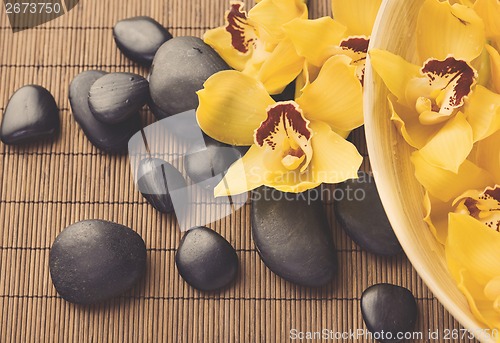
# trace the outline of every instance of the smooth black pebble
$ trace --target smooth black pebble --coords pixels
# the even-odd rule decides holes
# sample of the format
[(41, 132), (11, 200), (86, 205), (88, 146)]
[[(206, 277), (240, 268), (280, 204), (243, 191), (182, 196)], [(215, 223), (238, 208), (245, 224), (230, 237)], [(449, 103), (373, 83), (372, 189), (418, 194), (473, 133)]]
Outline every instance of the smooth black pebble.
[(123, 54), (132, 60), (145, 66), (150, 66), (157, 51), (163, 43), (172, 38), (172, 35), (160, 24), (152, 18), (145, 16), (139, 16), (121, 20), (116, 23), (113, 29), (113, 33), (114, 39), (118, 47)]
[(260, 187), (252, 192), (252, 198), (251, 219), (253, 240), (262, 260), (269, 269), (281, 277), (298, 285), (317, 287), (322, 286), (330, 282), (336, 274), (337, 268), (337, 262), (336, 253), (328, 221), (322, 203), (317, 194), (318, 189), (298, 194), (285, 193), (266, 187)]
[(90, 89), (88, 99), (90, 108), (95, 117), (100, 121), (107, 124), (114, 124), (123, 122), (135, 114), (145, 105), (149, 97), (149, 88), (148, 81), (140, 75), (129, 73), (120, 72), (118, 73), (111, 73), (104, 75), (94, 82)]
[(21, 144), (33, 142), (43, 138), (55, 135), (59, 130), (60, 123), (59, 112), (57, 105), (51, 93), (43, 87), (36, 85), (28, 85), (20, 88), (13, 94), (8, 103), (3, 114), (0, 131), (0, 139), (6, 144)]
[(196, 92), (203, 88), (203, 84), (209, 77), (217, 72), (230, 68), (219, 55), (209, 46), (200, 39), (196, 37), (175, 37), (162, 45), (155, 56), (149, 77), (151, 98), (154, 103), (161, 111), (157, 111), (157, 115), (163, 115), (168, 116), (198, 108), (198, 98)]
[(339, 222), (351, 239), (363, 249), (375, 254), (389, 256), (401, 253), (402, 248), (390, 224), (380, 199), (373, 176), (371, 174), (360, 171), (358, 174), (359, 178), (354, 180), (349, 180), (337, 185), (334, 194), (334, 208), (336, 216)]
[(119, 295), (132, 288), (142, 277), (146, 269), (146, 249), (144, 241), (136, 232), (125, 226), (111, 222), (99, 220), (83, 220), (67, 227), (59, 234), (51, 247), (49, 261), (51, 278), (58, 293), (67, 301), (80, 304), (90, 304), (104, 301)]
[(147, 158), (139, 162), (138, 171), (138, 179), (137, 184), (140, 191), (146, 200), (158, 211), (164, 213), (170, 213), (174, 211), (174, 207), (172, 199), (172, 191), (177, 198), (177, 203), (186, 203), (187, 199), (186, 183), (184, 178), (180, 172), (169, 163), (163, 160), (155, 158)]
[(184, 236), (181, 241), (175, 257), (177, 268), (183, 279), (194, 288), (204, 291), (210, 291), (222, 288), (226, 286), (234, 280), (237, 274), (238, 266), (238, 258), (235, 250), (230, 243), (217, 233), (210, 229), (205, 227), (196, 227), (189, 230)]
[(184, 157), (184, 167), (187, 174), (193, 182), (205, 189), (209, 190), (213, 190), (216, 185), (221, 181), (224, 175), (232, 164), (242, 156), (241, 150), (239, 148), (216, 141), (207, 136), (204, 136), (206, 146), (202, 147), (195, 145), (188, 151)]
[(128, 119), (122, 123), (110, 125), (102, 123), (96, 119), (90, 109), (88, 101), (88, 95), (91, 87), (97, 79), (106, 74), (105, 72), (93, 70), (83, 72), (75, 77), (70, 85), (69, 92), (69, 98), (73, 115), (75, 119), (87, 137), (93, 145), (102, 150), (109, 153), (119, 153), (127, 150), (128, 144), (133, 135), (141, 129), (141, 125), (139, 113), (134, 114)]
[(384, 335), (379, 341), (385, 343), (401, 342), (401, 339), (397, 339), (398, 333), (404, 333), (413, 332), (417, 318), (418, 311), (416, 301), (413, 295), (408, 289), (398, 286), (390, 284), (377, 284), (370, 287), (363, 292), (361, 299), (361, 310), (364, 321), (367, 327), (372, 333), (381, 335), (383, 331)]

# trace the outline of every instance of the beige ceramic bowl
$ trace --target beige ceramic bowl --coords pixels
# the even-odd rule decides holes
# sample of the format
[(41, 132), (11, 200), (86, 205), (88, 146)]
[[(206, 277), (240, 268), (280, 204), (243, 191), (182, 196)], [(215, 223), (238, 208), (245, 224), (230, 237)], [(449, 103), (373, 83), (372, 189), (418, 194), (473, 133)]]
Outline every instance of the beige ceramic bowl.
[[(466, 328), (473, 332), (483, 342), (494, 342), (486, 335), (481, 335), (483, 325), (476, 320), (470, 310), (465, 298), (459, 290), (447, 270), (443, 247), (439, 245), (423, 221), (422, 188), (414, 177), (414, 171), (408, 155), (413, 151), (405, 142), (391, 122), (386, 98), (388, 91), (379, 76), (373, 73), (368, 63), (365, 80), (365, 125), (369, 155), (372, 167), (383, 204), (397, 236), (406, 254), (421, 277), (437, 298), (454, 317)], [(381, 6), (371, 39), (371, 48), (385, 49), (401, 56), (412, 62), (416, 62), (414, 33), (418, 11), (424, 0), (385, 0)]]

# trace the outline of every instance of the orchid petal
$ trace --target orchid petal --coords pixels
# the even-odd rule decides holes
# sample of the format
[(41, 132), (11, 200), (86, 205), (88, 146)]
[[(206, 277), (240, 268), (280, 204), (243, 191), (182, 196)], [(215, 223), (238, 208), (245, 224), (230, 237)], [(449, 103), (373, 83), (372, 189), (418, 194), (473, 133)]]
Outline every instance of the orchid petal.
[(453, 210), (452, 201), (444, 202), (433, 196), (426, 191), (424, 198), (424, 203), (425, 215), (424, 220), (428, 225), (431, 231), (434, 235), (438, 242), (444, 245), (448, 234), (448, 214)]
[(341, 41), (339, 45), (330, 46), (326, 51), (329, 56), (339, 55), (343, 55), (347, 56), (352, 59), (350, 65), (356, 66), (356, 74), (361, 84), (364, 84), (364, 78), (367, 55), (369, 42), (369, 38), (366, 36), (349, 36)]
[(300, 73), (302, 70), (304, 61), (302, 57), (298, 56), (292, 43), (288, 40), (282, 40), (276, 47), (266, 60), (261, 66), (258, 72), (257, 77), (264, 85), (267, 91), (271, 94), (278, 94), (282, 92), (288, 84), (292, 82)]
[[(311, 122), (310, 125), (314, 132), (312, 137), (313, 157), (308, 169), (302, 172), (298, 170), (283, 172), (278, 171), (273, 174), (271, 182), (267, 181), (267, 185), (284, 192), (301, 192), (319, 185), (322, 183), (336, 183), (344, 181), (348, 179), (357, 178), (357, 172), (362, 162), (362, 157), (359, 153), (354, 145), (333, 132), (327, 124), (320, 122)], [(268, 164), (265, 165), (273, 170), (278, 170), (279, 166)], [(266, 160), (273, 161), (273, 157), (267, 156)]]
[[(473, 273), (463, 267), (457, 262), (459, 259), (450, 254), (446, 251), (449, 271), (454, 277), (457, 282), (457, 286), (464, 294), (469, 304), (471, 310), (474, 316), (485, 325), (491, 328), (496, 328), (500, 327), (498, 300), (494, 301), (487, 299), (485, 293), (485, 287), (477, 282)], [(494, 339), (498, 342), (498, 336)], [(488, 335), (486, 333), (483, 337)], [(456, 278), (455, 275), (459, 275)]]
[(221, 196), (235, 195), (243, 193), (261, 186), (266, 183), (266, 178), (269, 174), (264, 165), (262, 150), (259, 146), (252, 145), (245, 155), (230, 166), (224, 177), (214, 189), (214, 194), (216, 197)]
[[(284, 168), (287, 170), (294, 170), (301, 166), (300, 171), (303, 172), (308, 166), (313, 155), (313, 149), (311, 145), (311, 137), (313, 133), (309, 127), (309, 120), (305, 119), (301, 109), (294, 101), (288, 101), (277, 103), (267, 109), (267, 117), (255, 131), (254, 136), (255, 143), (260, 147), (264, 147), (268, 150), (272, 151), (272, 155), (278, 156), (282, 166), (274, 166), (268, 169), (277, 170)], [(270, 158), (269, 161), (275, 162), (276, 158)]]
[(500, 131), (497, 131), (496, 133), (477, 143), (476, 162), (478, 166), (484, 169), (489, 172), (493, 177), (495, 184), (500, 184)]
[(320, 67), (317, 67), (311, 64), (306, 61), (304, 61), (304, 65), (302, 71), (296, 80), (296, 86), (295, 99), (299, 99), (302, 94), (303, 89), (317, 78), (321, 69)]
[(389, 106), (391, 113), (391, 119), (400, 131), (403, 137), (408, 144), (418, 149), (424, 147), (429, 141), (442, 128), (444, 124), (432, 125), (421, 125), (419, 116), (416, 112), (408, 109), (397, 102), (389, 96), (388, 98)]
[(310, 172), (301, 173), (297, 170), (287, 172), (283, 174), (275, 174), (273, 180), (267, 183), (267, 185), (276, 189), (282, 192), (299, 193), (316, 187), (320, 185), (320, 182), (315, 182), (312, 178)]
[(346, 27), (340, 24), (329, 17), (323, 17), (315, 20), (301, 19), (296, 19), (291, 21), (283, 26), (286, 33), (293, 43), (298, 54), (306, 59), (310, 63), (316, 66), (321, 67), (324, 63), (331, 55), (327, 50), (332, 46), (339, 45), (346, 32)]
[(448, 267), (452, 275), (458, 284), (459, 289), (464, 293), (475, 316), (490, 327), (500, 327), (498, 312), (498, 287), (496, 287), (500, 273), (497, 261), (500, 256), (500, 238), (499, 233), (489, 229), (470, 216), (452, 213), (450, 217), (449, 234), (445, 249)]
[(445, 115), (451, 115), (455, 109), (460, 108), (464, 103), (464, 99), (471, 91), (477, 77), (476, 71), (465, 61), (456, 59), (451, 56), (443, 60), (430, 59), (425, 62), (421, 72), (426, 81), (426, 88), (431, 92), (430, 96), (434, 99), (439, 110), (435, 111)]
[(458, 112), (455, 117), (449, 120), (424, 147), (420, 149), (420, 155), (431, 164), (435, 166), (452, 172), (457, 173), (463, 162), (471, 152), (473, 145), (473, 134), (471, 126), (467, 121), (463, 113)]
[(311, 171), (313, 180), (322, 183), (335, 183), (342, 182), (348, 179), (357, 178), (357, 172), (362, 163), (363, 159), (354, 145), (332, 131), (328, 124), (320, 122), (311, 122), (311, 127), (314, 132), (312, 140), (312, 144), (314, 153), (311, 163)]
[(242, 53), (235, 49), (232, 45), (232, 38), (230, 33), (223, 27), (220, 27), (206, 31), (203, 37), (205, 43), (211, 46), (224, 60), (229, 66), (237, 70), (243, 70), (245, 66), (251, 55)]
[(469, 215), (450, 213), (449, 218), (449, 230), (448, 239), (446, 243), (446, 249), (456, 257), (463, 268), (473, 273), (478, 283), (485, 285), (494, 277), (500, 276), (500, 265), (498, 262), (500, 258), (500, 233), (487, 227)]
[(266, 108), (275, 102), (269, 95), (261, 83), (254, 78), (237, 71), (222, 71), (211, 76), (204, 84), (204, 89), (197, 92), (200, 104), (197, 110), (197, 120), (202, 130), (211, 137), (224, 143), (236, 145), (251, 145), (253, 141), (253, 135), (254, 131), (266, 117)]
[(500, 2), (497, 0), (476, 0), (473, 6), (473, 8), (479, 16), (483, 19), (485, 27), (486, 33), (486, 38), (496, 38), (500, 37)]
[(471, 61), (480, 55), (483, 49), (485, 41), (484, 24), (480, 17), (476, 14), (474, 10), (460, 4), (455, 4), (451, 5), (448, 1), (430, 0), (426, 0), (423, 4), (420, 10), (417, 21), (417, 49), (421, 62), (433, 57), (434, 59), (443, 60), (450, 54), (457, 59), (463, 59), (467, 61)]
[(307, 6), (303, 0), (263, 0), (258, 3), (249, 11), (248, 16), (257, 29), (258, 36), (267, 43), (272, 44), (278, 44), (285, 36), (283, 29), (283, 25), (296, 18), (302, 18), (306, 19), (308, 16), (308, 11)]
[(370, 36), (376, 16), (377, 16), (378, 10), (382, 1), (380, 0), (332, 0), (332, 10), (334, 19), (347, 27), (349, 35), (361, 35)]
[(485, 47), (490, 57), (491, 69), (491, 74), (493, 89), (498, 93), (500, 93), (500, 55), (499, 51), (494, 48), (493, 46), (487, 44), (486, 47)]
[(488, 187), (483, 191), (475, 190), (469, 190), (457, 198), (454, 203), (457, 207), (454, 213), (459, 213), (469, 215), (480, 222), (487, 227), (498, 232), (500, 231), (500, 186)]
[(473, 163), (467, 160), (461, 165), (457, 174), (432, 165), (425, 160), (418, 150), (411, 155), (411, 160), (415, 168), (415, 175), (418, 180), (431, 195), (444, 202), (448, 202), (462, 194), (465, 191), (469, 189), (483, 189), (488, 185), (492, 183), (491, 175), (486, 171), (480, 168)]
[(360, 126), (363, 124), (362, 92), (362, 87), (356, 76), (356, 67), (350, 65), (351, 59), (345, 56), (338, 55), (332, 57), (325, 63), (316, 79), (311, 83), (303, 88), (302, 95), (296, 100), (306, 115), (307, 119), (322, 121), (328, 123), (333, 129), (344, 131), (348, 131)]
[(387, 51), (378, 49), (372, 49), (369, 53), (371, 65), (375, 71), (382, 79), (389, 91), (396, 96), (397, 100), (402, 104), (406, 104), (410, 106), (414, 106), (406, 103), (406, 88), (410, 80), (420, 75), (420, 67), (410, 63), (399, 56)]
[(464, 113), (467, 117), (467, 119), (472, 128), (474, 136), (474, 142), (484, 139), (500, 129), (500, 95), (493, 92), (482, 86), (476, 86), (474, 92), (472, 92), (464, 109)]

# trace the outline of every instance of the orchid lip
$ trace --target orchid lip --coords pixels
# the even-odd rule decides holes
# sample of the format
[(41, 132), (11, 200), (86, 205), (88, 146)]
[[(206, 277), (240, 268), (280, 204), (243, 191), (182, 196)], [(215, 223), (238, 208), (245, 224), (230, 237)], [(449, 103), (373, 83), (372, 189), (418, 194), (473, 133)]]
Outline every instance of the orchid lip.
[(309, 127), (309, 122), (304, 116), (298, 104), (293, 101), (286, 101), (277, 103), (268, 107), (267, 112), (268, 116), (255, 131), (254, 138), (256, 144), (261, 147), (266, 147), (281, 154), (281, 162), (284, 167), (289, 170), (294, 170), (301, 167), (301, 171), (304, 171), (312, 158), (312, 148), (310, 142), (312, 135), (312, 131)]
[(478, 192), (472, 196), (471, 192), (457, 199), (454, 203), (460, 202), (457, 207), (457, 211), (467, 214), (479, 221), (493, 230), (500, 231), (500, 186), (488, 187), (481, 193)]
[(352, 58), (351, 64), (358, 66), (356, 74), (362, 85), (364, 84), (365, 65), (367, 56), (370, 39), (366, 36), (350, 36), (343, 40), (342, 40), (339, 46), (344, 52), (348, 56)]
[(231, 9), (227, 12), (226, 16), (227, 22), (226, 31), (231, 34), (231, 43), (234, 48), (240, 52), (245, 54), (250, 50), (250, 46), (255, 43), (256, 38), (247, 38), (246, 33), (248, 29), (253, 30), (255, 29), (248, 23), (248, 19), (247, 14), (243, 9), (245, 3), (239, 2), (232, 2), (231, 5)]
[(433, 91), (432, 95), (438, 108), (440, 114), (444, 114), (451, 115), (455, 109), (460, 108), (476, 83), (477, 73), (465, 60), (456, 59), (451, 55), (444, 60), (428, 59), (420, 70), (422, 75), (427, 78), (428, 85)]

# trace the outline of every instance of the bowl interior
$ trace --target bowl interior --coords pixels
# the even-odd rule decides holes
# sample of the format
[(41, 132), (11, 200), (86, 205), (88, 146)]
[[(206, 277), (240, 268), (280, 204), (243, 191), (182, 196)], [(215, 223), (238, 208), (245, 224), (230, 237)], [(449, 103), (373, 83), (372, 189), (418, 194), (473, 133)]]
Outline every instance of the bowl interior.
[[(466, 328), (472, 331), (482, 342), (493, 342), (488, 336), (480, 337), (482, 325), (473, 317), (466, 300), (447, 271), (443, 247), (437, 242), (423, 220), (424, 213), (423, 204), (423, 189), (415, 178), (413, 167), (409, 159), (412, 149), (406, 143), (390, 120), (390, 112), (387, 101), (388, 90), (378, 75), (372, 72), (368, 59), (365, 81), (364, 107), (366, 135), (370, 160), (379, 192), (385, 209), (398, 238), (406, 254), (421, 277), (437, 298), (456, 319)], [(380, 48), (397, 54), (411, 62), (416, 62), (416, 53), (415, 30), (418, 12), (424, 0), (403, 1), (399, 0), (385, 0), (380, 9), (371, 39), (370, 48)]]

